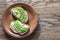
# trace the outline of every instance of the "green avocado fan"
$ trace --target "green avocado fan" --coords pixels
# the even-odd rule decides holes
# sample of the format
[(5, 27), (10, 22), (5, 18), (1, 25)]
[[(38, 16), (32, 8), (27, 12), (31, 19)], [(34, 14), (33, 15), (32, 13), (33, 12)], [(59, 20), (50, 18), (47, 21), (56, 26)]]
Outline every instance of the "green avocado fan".
[(29, 29), (29, 26), (20, 22), (20, 21), (17, 20), (12, 22), (11, 21), (10, 26), (11, 30), (15, 33), (18, 33), (22, 35), (26, 33)]
[(11, 9), (11, 11), (12, 15), (16, 18), (21, 22), (26, 23), (28, 20), (28, 15), (26, 11), (21, 7), (15, 7)]

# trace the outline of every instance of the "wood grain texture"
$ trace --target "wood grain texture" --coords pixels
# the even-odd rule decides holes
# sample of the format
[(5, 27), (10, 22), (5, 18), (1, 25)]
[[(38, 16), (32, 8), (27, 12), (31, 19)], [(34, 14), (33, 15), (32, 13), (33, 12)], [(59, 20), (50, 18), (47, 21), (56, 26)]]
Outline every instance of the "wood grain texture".
[[(10, 1), (12, 0), (6, 1), (8, 0), (0, 0), (0, 16), (1, 14), (0, 19), (0, 40), (60, 40), (60, 0), (17, 0), (19, 1), (14, 0)], [(7, 5), (13, 4), (11, 3), (15, 3), (16, 2), (23, 2), (28, 4), (33, 5), (33, 6), (35, 9), (39, 17), (38, 25), (37, 26), (37, 30), (36, 28), (35, 32), (32, 32), (34, 33), (29, 36), (25, 38), (21, 39), (19, 39), (13, 38), (6, 34), (3, 29), (1, 22), (2, 18), (1, 20), (4, 9), (8, 6)]]

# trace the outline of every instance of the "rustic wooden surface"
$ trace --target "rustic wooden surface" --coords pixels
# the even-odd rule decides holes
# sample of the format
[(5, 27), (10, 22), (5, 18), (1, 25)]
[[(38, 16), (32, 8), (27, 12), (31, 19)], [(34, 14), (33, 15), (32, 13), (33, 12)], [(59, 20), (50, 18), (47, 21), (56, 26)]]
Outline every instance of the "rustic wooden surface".
[[(60, 40), (60, 0), (0, 0), (0, 40)], [(19, 39), (13, 38), (5, 33), (3, 29), (2, 22), (1, 24), (2, 19), (2, 15), (6, 7), (11, 4), (15, 3), (16, 2), (23, 2), (33, 6), (35, 9), (39, 17), (38, 26), (37, 24), (37, 29), (36, 29), (34, 33), (33, 31), (33, 34), (25, 38), (21, 39)]]

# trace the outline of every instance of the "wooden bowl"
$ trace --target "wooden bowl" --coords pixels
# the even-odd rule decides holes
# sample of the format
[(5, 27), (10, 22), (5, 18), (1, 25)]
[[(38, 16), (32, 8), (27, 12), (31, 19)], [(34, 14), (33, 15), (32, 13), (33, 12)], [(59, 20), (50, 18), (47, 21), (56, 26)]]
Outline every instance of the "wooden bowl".
[[(29, 35), (36, 29), (37, 25), (38, 18), (36, 12), (31, 5), (30, 5), (23, 3), (14, 3), (16, 4), (9, 5), (4, 12), (4, 14), (2, 16), (2, 21), (3, 27), (6, 33), (7, 33), (11, 36), (18, 38), (23, 38), (28, 36)], [(11, 7), (12, 9), (14, 7), (23, 7), (28, 13), (28, 19), (29, 21), (27, 23), (30, 27), (29, 33), (28, 31), (26, 34), (21, 36), (21, 35), (13, 33), (10, 29), (9, 24), (10, 26), (11, 21), (14, 21), (15, 20), (12, 15), (10, 11)]]

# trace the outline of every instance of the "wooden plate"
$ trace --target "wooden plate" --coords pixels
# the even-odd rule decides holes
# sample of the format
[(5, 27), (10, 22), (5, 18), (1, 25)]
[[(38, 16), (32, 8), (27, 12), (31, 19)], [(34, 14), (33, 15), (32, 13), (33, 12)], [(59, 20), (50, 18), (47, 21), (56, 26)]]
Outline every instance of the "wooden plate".
[[(14, 37), (19, 38), (23, 38), (28, 36), (29, 35), (36, 29), (37, 25), (38, 18), (36, 12), (31, 5), (30, 5), (23, 3), (14, 3), (16, 4), (9, 5), (5, 10), (3, 15), (2, 16), (2, 21), (3, 27), (5, 31), (5, 32)], [(22, 36), (18, 34), (13, 33), (10, 29), (9, 24), (10, 26), (11, 21), (14, 21), (15, 20), (10, 12), (10, 9), (14, 7), (23, 7), (28, 13), (28, 19), (29, 21), (27, 23), (30, 27), (29, 33), (28, 31), (26, 34)]]

